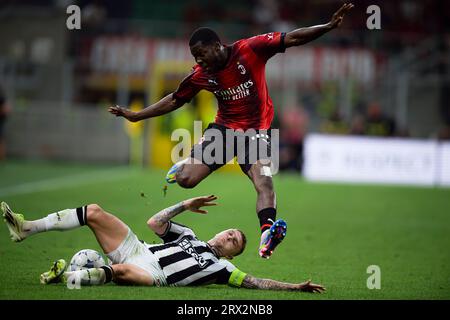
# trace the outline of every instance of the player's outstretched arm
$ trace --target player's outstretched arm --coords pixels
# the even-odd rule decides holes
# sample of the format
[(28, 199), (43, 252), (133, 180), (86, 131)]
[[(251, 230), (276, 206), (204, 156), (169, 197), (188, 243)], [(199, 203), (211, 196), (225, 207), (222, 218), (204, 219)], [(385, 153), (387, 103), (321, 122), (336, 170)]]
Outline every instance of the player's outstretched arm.
[(126, 108), (118, 106), (113, 106), (108, 108), (108, 111), (112, 114), (123, 117), (132, 122), (136, 122), (142, 120), (158, 116), (168, 113), (175, 110), (185, 104), (181, 101), (174, 98), (172, 93), (171, 93), (152, 105), (145, 108), (138, 112), (134, 112)]
[(205, 196), (188, 199), (168, 208), (164, 209), (153, 216), (148, 220), (147, 224), (149, 227), (151, 229), (158, 234), (162, 234), (166, 231), (168, 222), (174, 217), (179, 214), (187, 210), (198, 213), (205, 214), (209, 211), (201, 209), (199, 208), (206, 206), (212, 206), (217, 204), (212, 202), (218, 198), (213, 195), (209, 196)]
[(241, 287), (245, 288), (254, 289), (279, 290), (283, 290), (298, 291), (314, 293), (323, 293), (326, 289), (322, 285), (311, 283), (311, 280), (302, 283), (296, 284), (286, 283), (277, 281), (270, 279), (263, 279), (257, 278), (247, 274), (242, 282)]
[(297, 46), (305, 44), (316, 39), (335, 28), (339, 27), (343, 20), (344, 15), (350, 10), (354, 7), (352, 3), (347, 3), (342, 5), (340, 9), (335, 12), (329, 22), (325, 24), (302, 28), (297, 29), (290, 32), (286, 34), (285, 39), (285, 45), (288, 49), (288, 47)]

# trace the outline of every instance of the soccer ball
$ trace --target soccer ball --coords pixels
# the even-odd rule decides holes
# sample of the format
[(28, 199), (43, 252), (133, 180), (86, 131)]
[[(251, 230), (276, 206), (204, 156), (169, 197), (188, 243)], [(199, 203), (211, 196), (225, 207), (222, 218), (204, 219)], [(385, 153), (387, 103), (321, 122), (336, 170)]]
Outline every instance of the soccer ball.
[(101, 254), (95, 250), (89, 249), (83, 249), (76, 253), (72, 258), (70, 264), (70, 271), (74, 271), (87, 269), (92, 268), (98, 268), (105, 265), (105, 261)]

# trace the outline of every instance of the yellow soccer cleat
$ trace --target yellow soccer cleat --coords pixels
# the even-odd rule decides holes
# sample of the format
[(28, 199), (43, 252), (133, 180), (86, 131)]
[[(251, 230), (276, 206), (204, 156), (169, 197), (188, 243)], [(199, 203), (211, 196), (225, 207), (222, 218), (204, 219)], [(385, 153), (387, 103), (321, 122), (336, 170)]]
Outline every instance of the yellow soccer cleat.
[(65, 260), (64, 259), (60, 259), (56, 261), (55, 261), (52, 266), (50, 270), (47, 272), (42, 273), (40, 276), (40, 283), (42, 284), (46, 284), (64, 282), (63, 276), (65, 271), (67, 268), (67, 264)]
[(11, 210), (7, 203), (1, 202), (0, 206), (2, 211), (3, 218), (9, 230), (11, 240), (15, 242), (19, 242), (25, 239), (27, 237), (23, 231), (23, 225), (25, 220), (23, 215), (15, 213)]
[(172, 184), (176, 182), (176, 174), (177, 172), (183, 164), (184, 165), (190, 159), (188, 158), (185, 159), (174, 164), (170, 169), (166, 175), (166, 177), (165, 179), (167, 183)]

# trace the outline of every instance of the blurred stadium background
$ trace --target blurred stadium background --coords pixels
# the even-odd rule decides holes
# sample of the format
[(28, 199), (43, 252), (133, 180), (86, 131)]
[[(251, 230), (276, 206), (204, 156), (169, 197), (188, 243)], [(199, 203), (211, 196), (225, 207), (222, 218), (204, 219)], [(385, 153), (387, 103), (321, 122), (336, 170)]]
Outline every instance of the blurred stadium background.
[[(274, 127), (280, 129), (280, 175), (275, 179), (281, 211), (291, 225), (291, 244), (268, 264), (258, 260), (254, 250), (257, 244), (252, 188), (243, 176), (233, 179), (235, 167), (225, 168), (201, 184), (198, 189), (188, 191), (170, 186), (167, 197), (163, 197), (164, 173), (170, 167), (171, 133), (176, 128), (193, 129), (193, 120), (202, 120), (204, 126), (214, 118), (217, 103), (212, 95), (202, 92), (188, 105), (166, 116), (133, 125), (110, 115), (106, 107), (117, 104), (138, 110), (173, 91), (194, 64), (186, 43), (191, 33), (198, 25), (215, 28), (225, 44), (268, 31), (284, 31), (326, 22), (343, 1), (289, 0), (214, 1), (199, 0), (133, 1), (3, 0), (0, 4), (0, 114), (5, 124), (0, 153), (0, 197), (33, 217), (86, 202), (99, 202), (134, 226), (141, 225), (151, 213), (182, 198), (204, 192), (221, 195), (223, 204), (215, 219), (204, 220), (189, 216), (179, 218), (184, 222), (202, 227), (200, 235), (211, 236), (218, 228), (239, 225), (249, 234), (249, 249), (237, 262), (258, 275), (296, 281), (312, 275), (332, 288), (328, 298), (449, 298), (450, 176), (450, 3), (444, 0), (354, 1), (356, 7), (345, 18), (342, 27), (305, 46), (292, 48), (268, 61), (266, 76), (276, 112)], [(0, 288), (0, 298), (57, 298), (59, 293), (46, 289), (42, 296), (35, 283), (28, 290), (16, 288), (16, 279), (8, 279)], [(365, 268), (371, 264), (379, 264), (390, 272), (386, 274), (389, 290), (376, 293), (365, 288)], [(1, 228), (1, 273), (6, 273), (24, 261), (7, 241), (6, 228)], [(35, 264), (21, 280), (34, 281), (50, 259), (60, 258), (47, 251), (43, 260), (39, 245), (29, 242), (26, 246), (37, 249), (29, 257)], [(232, 289), (218, 293), (202, 289), (201, 294), (180, 293), (180, 298), (265, 298), (263, 294), (235, 293)], [(68, 30), (66, 7), (76, 3), (81, 9), (81, 30)], [(381, 9), (381, 30), (367, 30), (368, 5), (378, 5)], [(56, 251), (68, 257), (78, 249), (65, 242)], [(79, 246), (96, 245), (90, 240), (75, 240)], [(235, 194), (237, 179), (243, 184), (239, 195)], [(280, 294), (277, 298), (299, 298), (294, 295)], [(106, 298), (121, 298), (114, 292), (110, 291)], [(286, 263), (292, 256), (298, 264)], [(356, 185), (334, 182), (363, 182)], [(150, 298), (161, 297), (154, 290)], [(315, 232), (328, 234), (320, 239)], [(172, 298), (168, 290), (162, 297)], [(41, 245), (51, 242), (39, 239)], [(356, 271), (350, 266), (359, 263)]]

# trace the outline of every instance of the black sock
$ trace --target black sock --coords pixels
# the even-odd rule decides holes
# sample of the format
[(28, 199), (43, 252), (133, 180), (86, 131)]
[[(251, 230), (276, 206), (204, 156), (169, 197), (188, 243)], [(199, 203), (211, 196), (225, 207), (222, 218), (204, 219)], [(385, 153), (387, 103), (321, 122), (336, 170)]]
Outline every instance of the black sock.
[(80, 225), (83, 226), (87, 224), (87, 206), (83, 206), (83, 207), (76, 208), (77, 215)]
[(263, 232), (271, 227), (273, 223), (268, 219), (270, 219), (275, 222), (276, 214), (276, 209), (274, 208), (266, 208), (258, 212), (258, 215), (260, 223), (261, 233), (263, 233)]
[(111, 282), (113, 275), (113, 270), (111, 266), (105, 265), (101, 267), (105, 272), (105, 284)]

